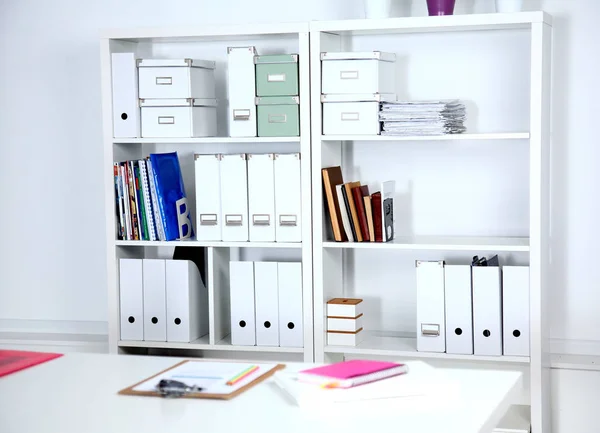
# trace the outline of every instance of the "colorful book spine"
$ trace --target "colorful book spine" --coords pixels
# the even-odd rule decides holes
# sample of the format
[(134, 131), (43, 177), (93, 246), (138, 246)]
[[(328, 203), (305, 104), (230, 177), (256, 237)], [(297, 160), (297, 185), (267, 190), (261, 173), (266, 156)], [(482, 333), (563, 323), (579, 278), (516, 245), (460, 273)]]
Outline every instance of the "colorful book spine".
[(368, 242), (370, 239), (367, 219), (365, 211), (363, 196), (365, 193), (368, 197), (368, 186), (361, 186), (352, 188), (352, 195), (355, 203), (357, 216), (362, 237), (364, 242)]
[(125, 168), (127, 173), (128, 180), (129, 198), (129, 204), (131, 216), (133, 236), (133, 240), (140, 240), (139, 224), (138, 220), (138, 216), (136, 202), (136, 197), (134, 184), (133, 177), (133, 171), (130, 165), (128, 160), (125, 164)]
[(143, 191), (145, 214), (146, 218), (148, 227), (149, 237), (151, 241), (156, 241), (157, 239), (156, 229), (154, 217), (154, 213), (152, 207), (152, 201), (149, 183), (148, 172), (146, 164), (148, 162), (145, 160), (140, 160), (139, 163), (141, 175), (142, 193)]
[(133, 240), (133, 231), (131, 221), (132, 221), (131, 216), (130, 205), (129, 192), (127, 172), (125, 163), (120, 163), (120, 169), (122, 182), (123, 200), (124, 209), (126, 226), (127, 240)]
[(120, 190), (119, 185), (120, 181), (119, 176), (119, 167), (118, 163), (113, 163), (113, 170), (115, 190), (115, 204), (116, 220), (116, 224), (117, 240), (123, 240), (124, 238), (123, 219), (122, 214), (122, 210)]
[(163, 223), (162, 219), (160, 214), (156, 187), (153, 166), (151, 160), (147, 160), (147, 165), (149, 181), (151, 193), (152, 202), (152, 206), (156, 223), (157, 232), (159, 240), (163, 241), (166, 240)]
[(377, 192), (371, 195), (372, 202), (373, 216), (375, 239), (376, 242), (383, 242), (383, 229), (382, 206), (382, 199), (381, 192)]
[(140, 177), (140, 171), (138, 161), (133, 161), (132, 163), (134, 171), (134, 178), (136, 186), (136, 196), (139, 213), (139, 217), (141, 232), (141, 238), (144, 240), (150, 240), (148, 233), (143, 197), (142, 185)]

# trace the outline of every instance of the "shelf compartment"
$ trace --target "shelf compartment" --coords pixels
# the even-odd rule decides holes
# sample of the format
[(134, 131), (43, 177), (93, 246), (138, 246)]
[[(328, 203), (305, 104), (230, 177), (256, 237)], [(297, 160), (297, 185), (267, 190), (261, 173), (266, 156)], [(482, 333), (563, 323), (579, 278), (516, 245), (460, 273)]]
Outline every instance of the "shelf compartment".
[(529, 242), (529, 238), (513, 237), (454, 237), (432, 236), (416, 236), (414, 237), (398, 237), (389, 242), (384, 243), (378, 242), (341, 242), (327, 241), (323, 242), (323, 248), (362, 249), (389, 249), (413, 251), (472, 251), (481, 252), (485, 251), (496, 252), (528, 252), (530, 249)]
[(261, 346), (237, 346), (231, 345), (230, 335), (215, 344), (210, 344), (208, 335), (189, 343), (167, 342), (143, 341), (119, 341), (117, 346), (122, 347), (151, 348), (154, 349), (174, 349), (197, 350), (230, 351), (253, 352), (278, 353), (303, 353), (305, 348), (287, 347)]
[(238, 242), (216, 241), (198, 241), (194, 240), (174, 241), (150, 241), (128, 240), (115, 240), (115, 246), (134, 247), (173, 247), (177, 246), (200, 247), (213, 247), (232, 248), (236, 247), (243, 248), (294, 248), (299, 249), (303, 246), (301, 242), (295, 243), (258, 242)]
[(380, 142), (411, 141), (447, 141), (500, 140), (528, 140), (531, 135), (527, 132), (516, 132), (514, 133), (475, 133), (457, 134), (435, 135), (407, 136), (368, 135), (321, 135), (321, 141), (357, 141)]
[(364, 339), (357, 347), (347, 346), (325, 346), (324, 353), (336, 353), (375, 356), (389, 356), (428, 359), (455, 360), (481, 362), (494, 362), (503, 363), (526, 364), (530, 363), (530, 357), (499, 356), (461, 355), (455, 354), (424, 352), (417, 352), (416, 345), (416, 337), (407, 337), (399, 334), (387, 333), (382, 333), (371, 331), (362, 331), (366, 333)]
[(269, 143), (300, 143), (300, 137), (198, 137), (194, 138), (113, 138), (113, 144), (210, 144), (214, 143), (218, 144), (233, 143), (233, 144), (237, 143), (241, 144), (248, 143), (254, 144)]

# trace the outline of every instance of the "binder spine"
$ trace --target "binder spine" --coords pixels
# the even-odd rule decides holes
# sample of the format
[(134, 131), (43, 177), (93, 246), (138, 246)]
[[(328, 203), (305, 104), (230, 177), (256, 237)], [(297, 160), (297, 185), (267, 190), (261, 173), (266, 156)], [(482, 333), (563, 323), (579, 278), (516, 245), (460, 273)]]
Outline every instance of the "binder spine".
[(147, 160), (140, 160), (139, 163), (141, 174), (143, 197), (144, 197), (145, 213), (146, 217), (149, 236), (149, 240), (153, 241), (157, 241), (157, 236), (156, 232), (155, 221), (152, 206), (152, 202), (149, 184), (148, 173), (146, 166)]
[(120, 163), (120, 169), (122, 186), (123, 198), (123, 202), (125, 217), (126, 228), (127, 240), (133, 240), (132, 222), (130, 208), (129, 191), (127, 177), (127, 173), (125, 163)]
[(155, 178), (151, 160), (147, 160), (148, 174), (151, 192), (152, 201), (152, 205), (154, 213), (159, 240), (164, 241), (166, 239), (162, 217), (159, 207), (159, 202), (158, 198)]
[(138, 212), (138, 216), (140, 228), (140, 236), (142, 240), (149, 240), (149, 237), (147, 228), (147, 224), (143, 199), (143, 196), (140, 178), (140, 173), (139, 166), (137, 161), (132, 161), (132, 165), (134, 172), (134, 177), (136, 196), (136, 201)]

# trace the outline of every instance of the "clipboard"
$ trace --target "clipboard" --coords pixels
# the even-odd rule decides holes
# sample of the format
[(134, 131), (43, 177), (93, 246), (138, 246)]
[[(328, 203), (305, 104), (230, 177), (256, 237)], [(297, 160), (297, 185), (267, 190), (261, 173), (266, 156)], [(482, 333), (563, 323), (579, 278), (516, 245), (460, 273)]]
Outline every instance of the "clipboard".
[[(272, 369), (256, 377), (251, 381), (240, 387), (232, 392), (224, 394), (222, 393), (216, 393), (202, 392), (182, 395), (177, 398), (200, 399), (212, 399), (229, 400), (239, 395), (255, 386), (271, 376), (276, 372), (285, 369), (285, 364), (275, 364)], [(223, 364), (223, 362), (208, 361), (200, 360), (185, 360), (155, 374), (119, 391), (119, 395), (162, 397), (158, 391), (135, 390), (137, 387), (185, 364), (190, 362), (201, 363)], [(233, 364), (237, 362), (227, 361), (226, 364)], [(248, 364), (244, 362), (239, 362), (239, 364)]]

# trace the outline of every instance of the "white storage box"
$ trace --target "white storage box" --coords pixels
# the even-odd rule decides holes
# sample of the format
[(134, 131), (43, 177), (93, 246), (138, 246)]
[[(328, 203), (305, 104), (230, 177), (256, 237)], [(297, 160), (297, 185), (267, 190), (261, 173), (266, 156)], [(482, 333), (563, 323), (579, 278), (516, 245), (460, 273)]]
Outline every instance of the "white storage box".
[(258, 54), (254, 46), (249, 47), (228, 47), (228, 101), (229, 105), (228, 109), (229, 133), (230, 137), (253, 137), (257, 136), (257, 124), (255, 98), (256, 96), (256, 86), (254, 57)]
[(343, 298), (335, 298), (327, 301), (327, 317), (342, 318), (356, 318), (363, 314), (362, 307), (363, 299)]
[(335, 318), (327, 317), (327, 331), (336, 331), (355, 332), (363, 327), (362, 322), (363, 315), (362, 314), (355, 318)]
[(187, 59), (144, 59), (138, 61), (139, 98), (144, 99), (183, 99), (187, 98), (210, 99), (215, 99), (215, 78), (214, 73), (215, 65), (214, 61)]
[(379, 134), (381, 129), (379, 120), (380, 102), (385, 101), (396, 101), (396, 94), (389, 94), (369, 93), (371, 94), (322, 95), (321, 100), (323, 103), (323, 135), (375, 135)]
[(327, 344), (333, 346), (357, 346), (362, 341), (363, 337), (363, 332), (361, 327), (357, 332), (335, 332), (327, 331)]
[(145, 99), (140, 99), (142, 137), (149, 138), (164, 137), (168, 138), (177, 137), (205, 137), (216, 136), (217, 128), (216, 99)]
[(395, 54), (376, 51), (370, 52), (327, 52), (321, 53), (322, 67), (322, 94), (371, 93), (395, 93)]

